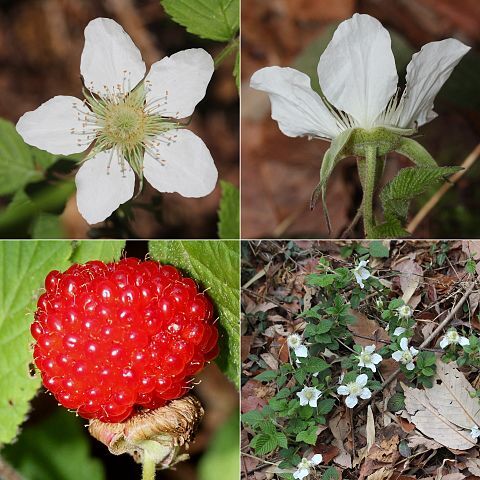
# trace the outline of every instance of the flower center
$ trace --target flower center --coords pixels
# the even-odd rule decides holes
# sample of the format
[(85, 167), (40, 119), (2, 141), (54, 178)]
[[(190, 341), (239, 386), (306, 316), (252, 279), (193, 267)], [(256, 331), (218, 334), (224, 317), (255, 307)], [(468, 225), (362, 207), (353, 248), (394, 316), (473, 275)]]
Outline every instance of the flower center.
[(409, 363), (412, 361), (413, 357), (410, 351), (408, 350), (407, 350), (402, 353), (402, 361), (405, 363)]
[(142, 142), (145, 135), (145, 131), (146, 119), (143, 110), (140, 106), (124, 103), (114, 104), (109, 104), (106, 110), (104, 128), (104, 135), (110, 139), (112, 143), (127, 146), (133, 146)]
[(305, 399), (306, 397), (309, 401), (310, 400), (314, 397), (313, 392), (312, 390), (308, 390), (306, 391), (305, 392)]
[(360, 387), (357, 383), (353, 382), (347, 385), (349, 389), (350, 393), (350, 395), (354, 396), (358, 396), (360, 394), (362, 387)]
[(453, 330), (451, 331), (449, 331), (447, 335), (448, 338), (451, 343), (458, 343), (459, 339), (459, 333)]
[(365, 352), (361, 354), (361, 357), (362, 361), (366, 364), (371, 363), (371, 354)]

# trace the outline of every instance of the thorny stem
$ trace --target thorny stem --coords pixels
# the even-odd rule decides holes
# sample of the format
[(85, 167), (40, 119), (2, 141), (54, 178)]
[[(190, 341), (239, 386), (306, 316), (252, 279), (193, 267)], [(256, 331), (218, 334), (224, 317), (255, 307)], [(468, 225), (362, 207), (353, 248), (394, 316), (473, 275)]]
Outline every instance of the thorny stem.
[(238, 36), (230, 41), (216, 57), (214, 60), (214, 65), (216, 70), (221, 64), (234, 50), (238, 48), (239, 42)]
[[(424, 349), (452, 320), (456, 314), (467, 300), (477, 285), (477, 281), (473, 281), (467, 289), (459, 301), (442, 322), (438, 326), (422, 343), (418, 348), (419, 350)], [(357, 412), (367, 405), (375, 397), (389, 385), (393, 382), (400, 372), (400, 367), (384, 381), (379, 389), (374, 391), (369, 399), (360, 403), (356, 408)]]
[(149, 455), (145, 452), (143, 460), (142, 469), (142, 480), (155, 480), (156, 464), (154, 459)]
[(374, 228), (373, 203), (373, 198), (375, 187), (377, 160), (377, 146), (369, 144), (365, 146), (365, 180), (364, 185), (363, 208), (363, 212), (365, 236), (370, 239)]

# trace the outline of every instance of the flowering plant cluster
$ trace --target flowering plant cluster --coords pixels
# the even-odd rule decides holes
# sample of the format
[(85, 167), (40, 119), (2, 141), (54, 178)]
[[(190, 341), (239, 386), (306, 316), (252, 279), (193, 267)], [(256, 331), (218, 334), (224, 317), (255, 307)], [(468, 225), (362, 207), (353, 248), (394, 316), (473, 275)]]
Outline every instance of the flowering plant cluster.
[[(478, 352), (478, 337), (467, 333), (468, 329), (450, 326), (445, 329), (434, 349), (421, 349), (415, 341), (416, 311), (395, 294), (376, 273), (371, 263), (375, 247), (355, 247), (348, 253), (353, 254), (353, 260), (335, 269), (326, 257), (320, 258), (316, 273), (306, 276), (306, 283), (311, 287), (316, 287), (311, 307), (299, 314), (304, 321), (286, 339), (290, 362), (281, 364), (277, 370), (265, 370), (254, 378), (259, 381), (274, 382), (277, 392), (264, 408), (243, 414), (243, 421), (254, 434), (250, 444), (257, 454), (265, 455), (278, 450), (285, 478), (302, 479), (315, 470), (323, 471), (323, 478), (336, 478), (336, 470), (317, 461), (319, 452), (316, 448), (321, 425), (326, 425), (328, 416), (336, 407), (354, 411), (363, 402), (368, 402), (375, 392), (382, 388), (380, 370), (387, 359), (399, 368), (407, 382), (422, 388), (431, 388), (436, 371), (436, 358), (440, 355), (445, 362), (456, 360), (459, 365), (475, 356), (473, 352)], [(374, 318), (385, 333), (380, 341), (376, 336), (369, 337), (361, 334), (357, 327), (362, 320), (355, 311)], [(403, 393), (399, 390), (387, 403), (393, 413), (405, 407)], [(469, 432), (473, 439), (480, 435), (477, 428)]]

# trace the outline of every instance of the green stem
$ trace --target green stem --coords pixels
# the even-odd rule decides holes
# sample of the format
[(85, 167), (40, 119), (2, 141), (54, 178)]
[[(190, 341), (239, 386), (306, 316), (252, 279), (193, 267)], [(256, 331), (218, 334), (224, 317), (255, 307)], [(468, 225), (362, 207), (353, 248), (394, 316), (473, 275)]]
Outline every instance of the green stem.
[(374, 145), (365, 145), (365, 170), (363, 204), (363, 213), (365, 234), (366, 238), (370, 238), (373, 232), (372, 232), (375, 226), (374, 222), (373, 207), (373, 197), (375, 189), (376, 179), (377, 155), (377, 147)]
[(142, 480), (155, 480), (156, 466), (156, 464), (153, 458), (149, 455), (147, 451), (145, 451), (144, 456), (142, 468)]
[(238, 48), (239, 44), (239, 38), (237, 37), (230, 41), (216, 57), (214, 60), (215, 69), (217, 69), (224, 60), (234, 51)]

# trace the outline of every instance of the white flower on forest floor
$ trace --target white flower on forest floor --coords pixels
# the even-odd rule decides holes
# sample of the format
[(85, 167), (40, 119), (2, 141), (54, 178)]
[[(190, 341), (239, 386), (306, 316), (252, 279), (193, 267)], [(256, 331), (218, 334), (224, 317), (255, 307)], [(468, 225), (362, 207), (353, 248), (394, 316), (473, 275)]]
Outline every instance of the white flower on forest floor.
[(316, 466), (322, 462), (323, 458), (321, 454), (316, 454), (310, 459), (302, 458), (301, 462), (297, 466), (297, 470), (292, 474), (295, 479), (301, 480), (309, 475), (311, 471)]
[(463, 336), (460, 336), (455, 328), (450, 328), (440, 342), (440, 347), (443, 349), (450, 345), (457, 344), (461, 346), (466, 346), (470, 344), (469, 339)]
[(303, 345), (301, 336), (297, 334), (290, 334), (287, 338), (287, 343), (289, 347), (290, 348), (294, 350), (296, 356), (300, 358), (304, 358), (308, 356), (308, 351), (307, 346)]
[(301, 391), (296, 394), (299, 398), (301, 406), (310, 405), (308, 406), (316, 408), (318, 400), (322, 395), (321, 391), (314, 387), (305, 387)]
[(375, 352), (376, 348), (375, 345), (369, 345), (371, 346), (362, 347), (362, 350), (357, 357), (359, 360), (358, 366), (371, 369), (374, 372), (376, 372), (376, 365), (380, 363), (383, 359), (381, 355)]
[(473, 439), (478, 439), (480, 436), (480, 429), (479, 427), (475, 425), (475, 426), (471, 428), (471, 430), (470, 434)]
[(399, 318), (404, 319), (410, 318), (411, 317), (413, 313), (413, 309), (408, 305), (403, 305), (399, 307), (396, 310)]
[(255, 72), (251, 79), (251, 87), (269, 93), (272, 109), (272, 118), (278, 122), (279, 127), (284, 134), (291, 137), (306, 136), (313, 138), (334, 139), (344, 131), (354, 128), (371, 129), (379, 126), (394, 130), (414, 129), (436, 118), (433, 106), (435, 97), (457, 64), (471, 48), (456, 39), (447, 39), (426, 44), (412, 58), (407, 68), (406, 87), (401, 95), (398, 89), (398, 78), (389, 33), (376, 18), (363, 14), (354, 14), (352, 18), (344, 21), (337, 28), (332, 39), (320, 58), (317, 70), (320, 85), (324, 98), (311, 89), (310, 77), (293, 68), (267, 67)]
[(352, 271), (359, 286), (363, 289), (365, 285), (364, 285), (363, 281), (368, 279), (372, 275), (366, 267), (368, 264), (368, 260), (361, 260), (357, 266)]
[(337, 388), (337, 393), (340, 395), (346, 395), (345, 403), (348, 408), (352, 408), (356, 406), (358, 402), (358, 396), (362, 399), (369, 399), (371, 396), (371, 392), (366, 386), (369, 377), (365, 374), (360, 374), (362, 375), (357, 376), (356, 380), (345, 385), (342, 385)]
[(408, 345), (408, 339), (404, 336), (400, 341), (400, 346), (401, 350), (396, 351), (392, 354), (392, 358), (396, 361), (404, 364), (407, 370), (413, 370), (415, 367), (414, 361), (414, 357), (418, 354), (418, 350), (411, 346), (410, 348)]
[(393, 335), (394, 336), (399, 336), (406, 332), (406, 328), (402, 327), (398, 327), (394, 330)]
[(25, 113), (19, 120), (16, 129), (26, 142), (54, 154), (70, 155), (90, 149), (76, 176), (78, 210), (90, 225), (102, 221), (122, 204), (133, 197), (135, 184), (135, 174), (140, 178), (140, 188), (144, 177), (159, 192), (177, 192), (186, 197), (201, 197), (210, 193), (216, 185), (218, 173), (210, 153), (204, 142), (179, 121), (191, 116), (195, 107), (204, 96), (214, 70), (213, 58), (204, 49), (192, 49), (181, 51), (154, 63), (145, 78), (146, 68), (140, 52), (123, 28), (112, 19), (98, 18), (89, 23), (85, 30), (85, 44), (81, 59), (80, 69), (84, 82), (85, 101), (69, 96), (56, 96), (33, 111)]

